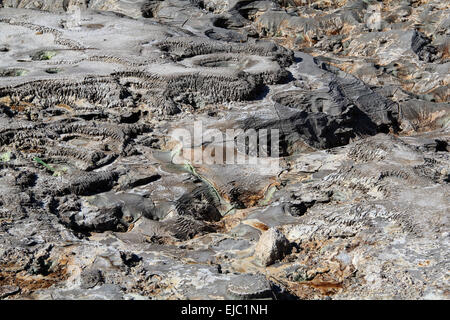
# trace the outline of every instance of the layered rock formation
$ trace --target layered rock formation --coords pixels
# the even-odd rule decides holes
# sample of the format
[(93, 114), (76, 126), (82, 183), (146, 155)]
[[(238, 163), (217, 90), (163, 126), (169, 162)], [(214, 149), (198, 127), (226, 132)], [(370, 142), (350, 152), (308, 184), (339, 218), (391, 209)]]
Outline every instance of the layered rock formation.
[[(173, 0), (157, 1), (84, 0), (54, 1), (0, 0), (0, 277), (0, 299), (360, 299), (448, 299), (449, 178), (448, 27), (449, 6), (440, 1), (240, 1), (214, 0), (192, 1)], [(225, 160), (231, 155), (244, 156), (248, 163), (196, 161), (191, 156), (198, 153)], [(201, 142), (175, 139), (174, 131), (196, 134), (199, 123), (203, 128)], [(252, 143), (242, 138), (242, 132), (265, 132)]]

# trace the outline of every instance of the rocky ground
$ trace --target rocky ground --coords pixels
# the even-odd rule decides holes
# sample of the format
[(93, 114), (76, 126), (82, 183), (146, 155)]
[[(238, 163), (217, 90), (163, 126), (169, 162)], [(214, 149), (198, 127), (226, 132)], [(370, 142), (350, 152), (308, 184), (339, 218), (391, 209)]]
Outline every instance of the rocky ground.
[[(449, 130), (450, 4), (439, 0), (358, 1), (298, 0), (269, 1), (235, 0), (63, 0), (0, 0), (0, 299), (449, 299), (449, 207), (450, 191)], [(264, 161), (268, 166), (193, 162), (190, 155), (220, 144), (206, 136), (208, 130), (278, 130), (281, 144), (266, 156), (237, 147), (231, 152)], [(203, 124), (203, 144), (175, 140), (171, 132), (177, 129), (194, 130), (194, 122)], [(238, 140), (238, 134), (227, 139)]]

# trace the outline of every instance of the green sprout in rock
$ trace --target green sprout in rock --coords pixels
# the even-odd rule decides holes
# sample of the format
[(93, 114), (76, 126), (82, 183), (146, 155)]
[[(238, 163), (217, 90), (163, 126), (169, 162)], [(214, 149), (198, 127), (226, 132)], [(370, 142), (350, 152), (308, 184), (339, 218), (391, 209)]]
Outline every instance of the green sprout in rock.
[(53, 176), (58, 177), (56, 176), (60, 176), (63, 173), (67, 171), (66, 167), (61, 170), (58, 170), (54, 168), (46, 163), (41, 159), (37, 157), (34, 157), (33, 160), (37, 162), (37, 163), (42, 165), (49, 170), (53, 172)]
[(49, 60), (53, 58), (57, 53), (56, 51), (48, 51), (44, 50), (36, 53), (32, 56), (32, 60), (39, 60), (37, 61)]
[(0, 155), (0, 162), (9, 162), (11, 159), (11, 152), (7, 151), (9, 152), (5, 152), (1, 154)]

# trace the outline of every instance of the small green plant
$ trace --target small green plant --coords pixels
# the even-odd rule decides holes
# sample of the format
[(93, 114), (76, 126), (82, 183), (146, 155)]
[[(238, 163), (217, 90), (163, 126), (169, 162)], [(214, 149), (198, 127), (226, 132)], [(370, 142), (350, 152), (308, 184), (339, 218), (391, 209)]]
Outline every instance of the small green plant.
[(298, 272), (293, 278), (294, 281), (297, 282), (312, 281), (310, 280), (314, 279), (315, 275), (311, 276), (308, 276), (306, 272)]
[[(205, 183), (206, 185), (210, 187), (212, 192), (221, 204), (225, 206), (226, 207), (224, 211), (225, 212), (221, 212), (222, 216), (224, 216), (234, 210), (234, 207), (232, 206), (226, 201), (222, 198), (219, 192), (210, 181), (198, 173), (197, 172), (194, 167), (189, 161), (185, 160), (183, 166), (182, 166), (184, 170), (185, 170)], [(173, 163), (175, 156), (181, 154), (182, 150), (183, 149), (182, 144), (178, 144), (171, 152), (170, 154), (172, 163)]]
[(28, 72), (27, 70), (19, 69), (14, 69), (12, 73), (13, 76), (18, 77), (26, 75)]
[(271, 186), (266, 192), (264, 199), (260, 200), (259, 206), (260, 205), (264, 206), (269, 204), (273, 195), (277, 190), (277, 187), (275, 186)]
[(9, 152), (5, 152), (1, 154), (0, 155), (0, 162), (9, 162), (11, 159), (11, 152), (7, 151)]
[(49, 60), (54, 57), (57, 53), (56, 51), (48, 51), (44, 50), (36, 53), (32, 56), (32, 60), (37, 60), (41, 61), (45, 60)]
[(14, 68), (12, 69), (0, 70), (0, 77), (18, 77), (26, 75), (28, 72), (28, 71), (24, 69), (20, 69)]
[(64, 168), (61, 170), (56, 169), (51, 166), (43, 161), (43, 160), (37, 157), (34, 157), (33, 160), (39, 164), (43, 165), (44, 167), (53, 172), (53, 176), (58, 177), (56, 176), (60, 176), (63, 173), (67, 171), (67, 168)]
[(224, 212), (221, 212), (222, 216), (224, 216), (229, 213), (234, 209), (234, 206), (232, 206), (226, 201), (222, 198), (219, 192), (209, 180), (197, 173), (194, 167), (187, 161), (185, 161), (184, 166), (185, 169), (190, 173), (202, 181), (211, 188), (211, 190), (214, 195), (218, 200), (220, 203), (226, 207)]

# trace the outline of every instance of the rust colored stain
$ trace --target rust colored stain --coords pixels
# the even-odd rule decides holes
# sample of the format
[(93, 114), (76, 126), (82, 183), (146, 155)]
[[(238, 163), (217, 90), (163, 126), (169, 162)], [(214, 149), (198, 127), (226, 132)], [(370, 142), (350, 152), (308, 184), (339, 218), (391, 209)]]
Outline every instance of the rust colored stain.
[(26, 107), (22, 105), (14, 105), (10, 107), (11, 109), (12, 110), (20, 112), (22, 112), (26, 110)]
[(241, 223), (241, 221), (245, 219), (249, 214), (255, 210), (256, 209), (248, 208), (247, 209), (243, 209), (237, 210), (237, 212), (232, 215), (228, 215), (218, 222), (214, 224), (216, 224), (218, 232), (224, 232), (224, 233), (229, 231)]
[(420, 267), (424, 267), (429, 266), (431, 262), (429, 261), (431, 260), (424, 260), (426, 261), (419, 262), (418, 265)]
[(258, 202), (260, 200), (264, 198), (264, 191), (259, 191), (259, 193), (245, 192), (239, 196), (239, 200), (241, 200), (243, 204), (247, 207), (251, 207), (255, 206)]
[(12, 103), (11, 99), (6, 99), (3, 101), (0, 100), (0, 102), (6, 103), (5, 104), (9, 106), (10, 106), (11, 110), (19, 112), (23, 112), (24, 111), (28, 108), (31, 108), (36, 107), (32, 104), (27, 102), (21, 101), (17, 102), (17, 104), (12, 105)]
[(67, 272), (67, 266), (69, 262), (69, 258), (65, 257), (58, 261), (57, 267), (47, 275), (29, 275), (26, 271), (14, 272), (14, 269), (20, 270), (21, 266), (15, 266), (12, 264), (0, 264), (0, 286), (7, 285), (12, 285), (20, 287), (21, 294), (28, 294), (40, 289), (46, 289), (59, 282), (66, 280), (70, 276)]
[(342, 283), (329, 281), (318, 281), (312, 280), (314, 281), (306, 282), (307, 281), (299, 283), (305, 285), (306, 285), (314, 288), (320, 290), (321, 293), (325, 295), (330, 295), (336, 293), (337, 290), (343, 288), (343, 287)]
[(327, 281), (323, 281), (315, 279), (311, 281), (295, 282), (290, 281), (285, 279), (282, 280), (276, 277), (271, 276), (270, 279), (284, 286), (287, 290), (301, 299), (312, 299), (315, 295), (315, 291), (318, 290), (321, 295), (328, 296), (336, 294), (339, 289), (345, 288), (341, 282)]
[(250, 224), (252, 225), (252, 226), (258, 229), (263, 231), (267, 231), (269, 228), (268, 226), (260, 222), (254, 222)]
[(447, 59), (450, 58), (450, 43), (447, 43), (443, 45), (442, 50), (442, 57), (443, 59)]
[(56, 105), (56, 107), (68, 110), (69, 111), (73, 111), (73, 110), (69, 105), (61, 103), (61, 104)]
[(45, 152), (45, 149), (41, 148), (35, 148), (31, 149), (22, 149), (21, 152), (26, 153), (41, 153)]

